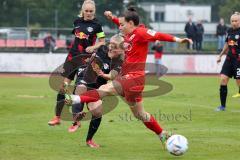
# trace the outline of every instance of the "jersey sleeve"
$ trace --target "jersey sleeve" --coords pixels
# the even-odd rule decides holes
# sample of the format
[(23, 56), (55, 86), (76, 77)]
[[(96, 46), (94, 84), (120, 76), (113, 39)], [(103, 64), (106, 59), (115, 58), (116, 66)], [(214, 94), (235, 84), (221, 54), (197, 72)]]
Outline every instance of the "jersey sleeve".
[(102, 26), (99, 24), (96, 29), (96, 34), (97, 38), (105, 38), (105, 34), (103, 30), (102, 31)]
[(118, 26), (119, 27), (120, 26), (119, 19), (117, 17), (113, 17), (112, 20), (112, 22)]
[(228, 42), (229, 39), (228, 36), (231, 32), (232, 30), (232, 28), (229, 28), (227, 31), (225, 42)]
[(157, 40), (162, 41), (175, 42), (174, 36), (172, 36), (172, 35), (159, 32), (149, 29), (145, 28), (143, 28), (139, 30), (139, 34), (137, 34), (141, 37), (140, 38), (139, 40), (144, 42), (148, 41), (146, 42), (153, 42)]
[(78, 23), (78, 19), (76, 19), (75, 21), (74, 19), (73, 26), (72, 34), (75, 34), (75, 30), (79, 28), (80, 27)]

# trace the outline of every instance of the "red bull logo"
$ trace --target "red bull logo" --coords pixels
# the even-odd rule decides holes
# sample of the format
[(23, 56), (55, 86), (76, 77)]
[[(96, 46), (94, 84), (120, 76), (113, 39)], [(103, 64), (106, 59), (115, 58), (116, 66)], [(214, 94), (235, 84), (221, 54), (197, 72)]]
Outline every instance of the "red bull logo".
[(78, 32), (80, 33), (75, 33), (75, 36), (80, 39), (88, 39), (89, 37), (90, 36), (82, 32)]
[(232, 40), (229, 40), (228, 43), (229, 46), (236, 46), (234, 45), (238, 46), (238, 43)]

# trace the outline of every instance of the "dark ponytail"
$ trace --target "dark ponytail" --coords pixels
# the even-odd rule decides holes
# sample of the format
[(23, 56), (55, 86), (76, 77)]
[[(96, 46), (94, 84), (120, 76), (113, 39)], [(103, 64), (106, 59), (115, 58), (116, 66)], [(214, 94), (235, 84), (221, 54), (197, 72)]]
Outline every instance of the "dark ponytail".
[(127, 10), (123, 15), (123, 16), (127, 22), (132, 21), (136, 27), (137, 26), (139, 25), (139, 16), (137, 12), (135, 7), (133, 6), (129, 6)]

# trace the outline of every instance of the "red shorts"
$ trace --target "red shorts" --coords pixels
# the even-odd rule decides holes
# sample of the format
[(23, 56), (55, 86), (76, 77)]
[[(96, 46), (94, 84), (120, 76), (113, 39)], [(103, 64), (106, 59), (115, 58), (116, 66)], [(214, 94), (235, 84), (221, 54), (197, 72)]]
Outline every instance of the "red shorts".
[(125, 97), (125, 100), (128, 102), (140, 102), (142, 99), (142, 94), (144, 87), (145, 77), (144, 75), (140, 75), (129, 74), (122, 76), (118, 76), (115, 80), (121, 84), (122, 90), (123, 92), (121, 96)]

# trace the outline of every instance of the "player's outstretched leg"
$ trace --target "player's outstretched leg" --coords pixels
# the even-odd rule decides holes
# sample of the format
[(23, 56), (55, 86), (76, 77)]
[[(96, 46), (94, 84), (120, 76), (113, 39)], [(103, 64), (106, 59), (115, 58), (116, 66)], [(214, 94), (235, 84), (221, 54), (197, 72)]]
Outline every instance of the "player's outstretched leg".
[(64, 101), (65, 97), (64, 94), (62, 94), (59, 92), (57, 96), (57, 100), (55, 108), (55, 115), (48, 123), (48, 125), (52, 126), (59, 125), (61, 123), (61, 119), (60, 118), (62, 110), (64, 106)]
[(78, 103), (80, 104), (76, 104), (72, 105), (72, 109), (73, 119), (74, 122), (72, 124), (68, 129), (68, 132), (72, 133), (76, 131), (77, 131), (77, 130), (81, 125), (81, 123), (77, 120), (75, 120), (75, 115), (76, 117), (77, 113), (82, 112), (84, 107), (84, 103)]
[(136, 118), (142, 121), (147, 128), (154, 132), (158, 135), (165, 149), (165, 145), (168, 138), (172, 135), (171, 133), (164, 130), (162, 128), (155, 118), (150, 114), (144, 110), (142, 103), (143, 102), (137, 102), (135, 105), (130, 107), (131, 110)]
[(92, 103), (88, 103), (88, 108), (91, 113), (92, 113), (92, 117), (89, 127), (88, 134), (86, 140), (87, 147), (88, 146), (92, 148), (98, 148), (101, 146), (97, 144), (97, 143), (93, 141), (93, 138), (97, 131), (100, 125), (102, 118), (103, 109), (102, 105), (102, 101), (100, 99), (99, 101)]
[(93, 137), (97, 131), (100, 125), (102, 118), (103, 117), (98, 117), (92, 116), (92, 119), (89, 126), (88, 134), (86, 140), (87, 147), (88, 146), (92, 148), (99, 148), (100, 146), (100, 145), (93, 141)]
[(66, 79), (65, 80), (60, 88), (60, 90), (58, 94), (57, 95), (57, 99), (55, 109), (55, 115), (48, 123), (48, 125), (52, 126), (59, 125), (61, 122), (61, 117), (60, 119), (62, 111), (65, 104), (65, 96), (64, 94), (68, 92), (67, 89), (68, 89), (68, 85), (70, 82), (70, 80)]

